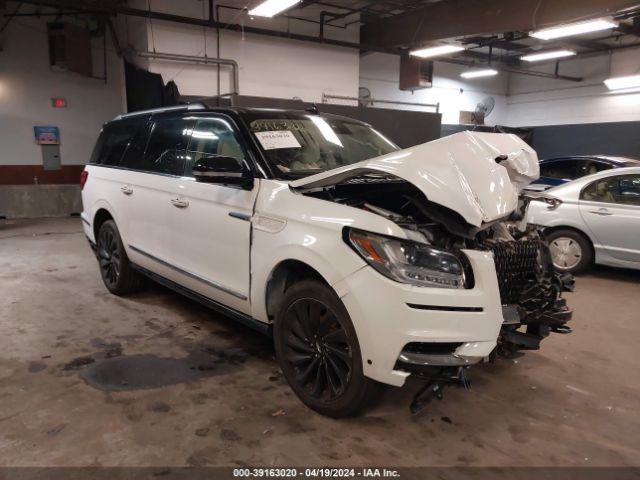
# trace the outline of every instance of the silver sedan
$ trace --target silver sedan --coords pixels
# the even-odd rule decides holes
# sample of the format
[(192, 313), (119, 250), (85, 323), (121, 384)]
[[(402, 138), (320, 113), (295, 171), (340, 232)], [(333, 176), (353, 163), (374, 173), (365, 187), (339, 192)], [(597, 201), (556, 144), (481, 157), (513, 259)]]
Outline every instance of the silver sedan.
[(528, 209), (528, 222), (546, 227), (544, 232), (550, 243), (550, 251), (555, 268), (561, 272), (577, 273), (587, 268), (593, 263), (625, 268), (640, 269), (640, 167), (632, 167), (605, 171), (584, 177), (545, 191), (543, 196), (547, 201), (532, 200)]

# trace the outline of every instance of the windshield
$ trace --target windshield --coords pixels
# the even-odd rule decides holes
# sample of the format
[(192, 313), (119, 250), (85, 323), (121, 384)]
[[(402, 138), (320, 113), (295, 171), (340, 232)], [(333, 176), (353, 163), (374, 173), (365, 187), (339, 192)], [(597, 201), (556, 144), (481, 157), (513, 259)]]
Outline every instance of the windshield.
[(292, 112), (262, 112), (257, 114), (253, 112), (246, 118), (249, 128), (264, 152), (267, 159), (284, 178), (297, 178), (348, 165), (398, 150), (396, 145), (368, 125), (344, 118)]

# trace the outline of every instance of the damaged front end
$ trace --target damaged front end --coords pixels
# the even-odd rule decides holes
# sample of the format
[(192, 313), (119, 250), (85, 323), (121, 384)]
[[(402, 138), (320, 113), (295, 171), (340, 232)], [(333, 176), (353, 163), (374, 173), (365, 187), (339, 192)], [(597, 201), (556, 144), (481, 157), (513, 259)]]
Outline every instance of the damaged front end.
[[(364, 210), (383, 217), (400, 227), (409, 241), (427, 245), (466, 259), (464, 250), (492, 252), (502, 309), (503, 322), (497, 340), (497, 346), (490, 356), (512, 356), (517, 350), (538, 350), (541, 341), (551, 333), (567, 333), (571, 331), (567, 324), (572, 314), (561, 294), (574, 288), (571, 275), (559, 275), (554, 271), (546, 241), (536, 227), (524, 224), (529, 198), (520, 195), (523, 187), (539, 176), (536, 153), (520, 140), (512, 135), (471, 133), (467, 132), (351, 166), (317, 175), (291, 184), (292, 188), (306, 195)], [(419, 411), (432, 396), (440, 398), (443, 385), (454, 383), (469, 387), (460, 363), (442, 364), (436, 368), (419, 368), (409, 363), (402, 363), (402, 355), (396, 367), (429, 378), (429, 382), (416, 396), (411, 410)], [(468, 270), (466, 288), (473, 288), (473, 272)]]

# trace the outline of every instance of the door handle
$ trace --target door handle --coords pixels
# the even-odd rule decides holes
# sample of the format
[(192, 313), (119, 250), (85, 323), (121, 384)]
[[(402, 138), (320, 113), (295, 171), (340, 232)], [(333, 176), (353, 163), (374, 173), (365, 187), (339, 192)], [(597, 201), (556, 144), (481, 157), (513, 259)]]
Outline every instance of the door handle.
[(189, 206), (189, 204), (188, 200), (186, 200), (178, 198), (173, 198), (175, 199), (171, 199), (171, 202), (175, 207), (180, 208), (185, 208)]
[(133, 193), (133, 189), (130, 186), (126, 185), (121, 187), (121, 192), (126, 195), (130, 195)]
[(597, 210), (589, 210), (589, 212), (595, 214), (603, 216), (607, 216), (614, 215), (605, 208), (601, 208)]

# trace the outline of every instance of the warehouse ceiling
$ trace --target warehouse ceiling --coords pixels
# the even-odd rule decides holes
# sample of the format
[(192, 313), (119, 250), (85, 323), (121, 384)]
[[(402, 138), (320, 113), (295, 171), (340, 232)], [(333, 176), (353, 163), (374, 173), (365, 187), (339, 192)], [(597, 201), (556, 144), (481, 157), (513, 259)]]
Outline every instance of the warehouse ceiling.
[[(464, 51), (443, 57), (437, 57), (437, 61), (472, 66), (491, 64), (496, 68), (519, 73), (534, 72), (519, 59), (523, 55), (556, 48), (569, 48), (577, 53), (577, 57), (595, 55), (640, 45), (640, 0), (378, 0), (305, 0), (279, 15), (288, 19), (286, 28), (271, 27), (268, 20), (256, 23), (248, 20), (248, 11), (263, 0), (201, 0), (204, 14), (198, 18), (165, 13), (154, 9), (154, 1), (147, 2), (148, 9), (131, 8), (126, 1), (110, 0), (28, 0), (23, 2), (7, 2), (7, 5), (24, 5), (36, 10), (46, 7), (57, 8), (61, 14), (85, 12), (98, 17), (126, 15), (279, 37), (358, 49), (364, 54), (371, 51), (405, 55), (412, 49), (448, 42), (465, 45)], [(612, 17), (620, 24), (616, 29), (575, 37), (546, 41), (530, 38), (529, 31), (598, 17)], [(340, 40), (337, 30), (360, 28), (360, 42)], [(296, 22), (313, 23), (316, 34), (296, 33)], [(577, 81), (581, 79), (564, 76), (557, 70), (551, 77)], [(6, 6), (4, 17), (9, 19), (13, 9)], [(226, 9), (233, 14), (220, 17), (218, 11)]]

